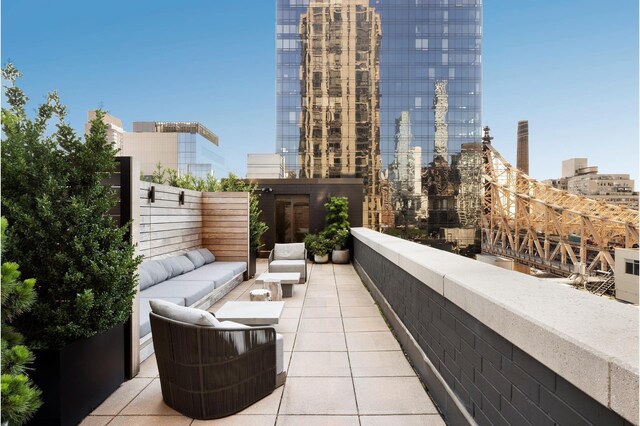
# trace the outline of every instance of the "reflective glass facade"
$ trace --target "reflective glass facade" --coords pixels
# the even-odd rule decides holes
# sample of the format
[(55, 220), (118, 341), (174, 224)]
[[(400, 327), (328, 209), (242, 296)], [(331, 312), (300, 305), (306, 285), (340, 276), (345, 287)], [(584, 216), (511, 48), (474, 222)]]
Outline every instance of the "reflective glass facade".
[(178, 151), (178, 169), (181, 174), (190, 174), (197, 177), (205, 178), (209, 175), (214, 175), (219, 178), (226, 176), (227, 172), (224, 158), (216, 152), (220, 150), (219, 146), (215, 145), (201, 135), (194, 133), (181, 132), (177, 133)]
[[(477, 200), (458, 200), (458, 193), (467, 193), (473, 182), (461, 183), (461, 179), (476, 175), (472, 165), (477, 163), (477, 144), (481, 141), (481, 102), (482, 0), (276, 0), (277, 98), (277, 152), (284, 156), (289, 177), (362, 177), (365, 185), (364, 224), (373, 228), (393, 226), (408, 219), (412, 224), (433, 230), (444, 227), (464, 227), (476, 225), (475, 211), (461, 212), (469, 205), (477, 206)], [(461, 156), (464, 144), (470, 151)]]

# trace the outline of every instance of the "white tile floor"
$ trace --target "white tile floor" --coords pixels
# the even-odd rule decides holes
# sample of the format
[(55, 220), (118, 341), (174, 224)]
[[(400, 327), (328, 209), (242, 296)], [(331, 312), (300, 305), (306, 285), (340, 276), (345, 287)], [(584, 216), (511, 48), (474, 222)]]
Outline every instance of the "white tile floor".
[[(351, 265), (310, 265), (308, 284), (294, 285), (293, 298), (285, 298), (285, 307), (280, 322), (274, 328), (284, 336), (285, 363), (288, 367), (288, 377), (285, 385), (238, 414), (222, 419), (207, 421), (193, 420), (183, 416), (163, 403), (155, 358), (151, 357), (144, 362), (137, 377), (125, 383), (88, 417), (83, 420), (82, 425), (222, 425), (281, 426), (302, 425), (307, 426), (326, 425), (365, 426), (422, 425), (433, 426), (445, 424), (387, 326), (373, 300)], [(210, 309), (213, 313), (229, 300), (249, 300), (249, 291), (257, 287), (253, 279), (241, 284)], [(266, 269), (266, 262), (259, 259), (258, 274)]]

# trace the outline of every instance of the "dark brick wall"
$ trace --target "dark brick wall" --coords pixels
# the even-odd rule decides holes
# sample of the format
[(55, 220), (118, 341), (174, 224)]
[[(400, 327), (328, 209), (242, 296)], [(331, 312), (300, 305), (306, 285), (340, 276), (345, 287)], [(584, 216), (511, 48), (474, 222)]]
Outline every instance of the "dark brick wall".
[(602, 405), (454, 304), (354, 237), (354, 257), (393, 309), (404, 325), (476, 422), (480, 425), (629, 425), (622, 417)]

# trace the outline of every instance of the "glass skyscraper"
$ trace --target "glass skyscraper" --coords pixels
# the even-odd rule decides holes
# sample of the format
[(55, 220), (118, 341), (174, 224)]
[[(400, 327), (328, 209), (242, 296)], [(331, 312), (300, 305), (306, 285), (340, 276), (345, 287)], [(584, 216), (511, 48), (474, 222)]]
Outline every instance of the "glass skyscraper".
[(459, 200), (460, 188), (475, 187), (460, 181), (466, 176), (477, 176), (466, 167), (477, 162), (477, 144), (481, 141), (481, 102), (482, 0), (276, 0), (277, 98), (277, 152), (284, 156), (288, 177), (363, 177), (365, 190), (364, 225), (377, 229), (407, 221), (435, 232), (438, 228), (474, 226), (476, 212), (461, 212), (462, 206), (478, 206), (477, 200)]

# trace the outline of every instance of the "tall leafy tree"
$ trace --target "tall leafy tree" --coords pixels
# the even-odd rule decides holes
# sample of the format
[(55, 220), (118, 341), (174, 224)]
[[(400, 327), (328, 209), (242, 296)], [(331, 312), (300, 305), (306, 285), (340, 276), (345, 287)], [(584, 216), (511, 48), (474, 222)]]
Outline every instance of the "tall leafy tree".
[(118, 227), (108, 211), (117, 203), (113, 190), (102, 182), (115, 171), (115, 149), (106, 137), (106, 125), (102, 122), (103, 113), (99, 111), (84, 142), (64, 120), (66, 111), (55, 92), (49, 94), (45, 102), (37, 108), (37, 115), (32, 119), (27, 116), (25, 109), (28, 99), (15, 83), (22, 74), (9, 63), (2, 71), (3, 79), (9, 83), (4, 87), (8, 108), (2, 108), (2, 205), (3, 213), (12, 224), (6, 255), (21, 262), (25, 274), (36, 278), (37, 298), (27, 319), (17, 322), (24, 334), (40, 347), (55, 348), (81, 338), (86, 338), (124, 322), (129, 317), (136, 284), (136, 269), (140, 259), (134, 257), (134, 247), (125, 239), (126, 227)]

